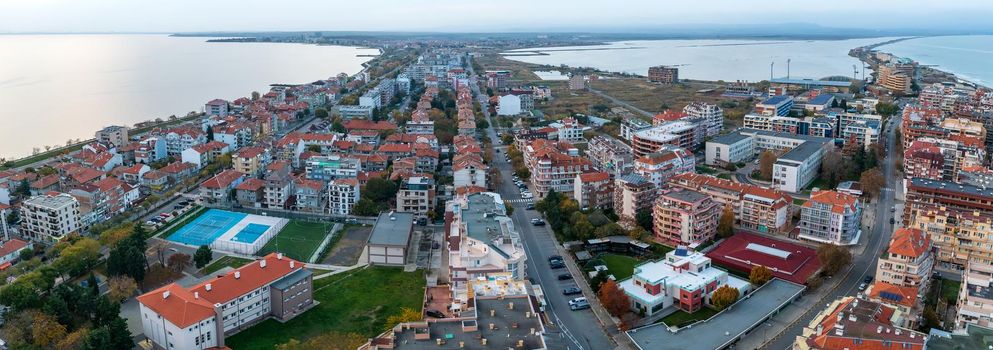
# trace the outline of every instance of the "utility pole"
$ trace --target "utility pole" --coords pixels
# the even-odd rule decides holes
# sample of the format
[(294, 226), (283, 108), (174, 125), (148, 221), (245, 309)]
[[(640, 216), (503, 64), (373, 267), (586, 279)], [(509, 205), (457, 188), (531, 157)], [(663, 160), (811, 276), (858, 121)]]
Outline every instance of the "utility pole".
[(770, 67), (770, 81), (775, 78), (773, 76), (774, 61), (772, 61)]
[(788, 58), (787, 61), (787, 79), (790, 79), (790, 67), (791, 59)]

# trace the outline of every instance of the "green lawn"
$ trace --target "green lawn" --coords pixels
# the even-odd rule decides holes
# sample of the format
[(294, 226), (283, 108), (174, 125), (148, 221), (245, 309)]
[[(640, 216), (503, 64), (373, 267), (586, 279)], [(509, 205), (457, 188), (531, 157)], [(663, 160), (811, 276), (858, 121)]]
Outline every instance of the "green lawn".
[(257, 255), (263, 256), (269, 253), (278, 251), (283, 253), (289, 257), (304, 262), (309, 262), (310, 257), (320, 245), (325, 237), (330, 224), (294, 220), (290, 220), (284, 228), (259, 251)]
[(175, 220), (170, 222), (160, 227), (160, 228), (153, 236), (159, 237), (165, 239), (166, 239), (172, 234), (192, 221), (208, 210), (206, 207), (198, 207), (194, 209), (187, 212), (184, 216), (180, 217), (178, 223), (167, 230), (165, 230), (166, 227), (170, 227), (169, 225), (178, 221)]
[(680, 310), (661, 319), (667, 326), (681, 326), (700, 320), (705, 320), (715, 315), (718, 311), (707, 307), (703, 307), (696, 312), (691, 314), (684, 311)]
[(962, 282), (948, 279), (942, 279), (942, 284), (941, 293), (943, 298), (951, 305), (956, 304), (960, 287)]
[(229, 267), (236, 268), (240, 267), (254, 260), (236, 257), (228, 256), (224, 256), (212, 262), (205, 267), (202, 271), (204, 275), (210, 274), (219, 270), (225, 267)]
[(404, 273), (401, 268), (381, 267), (370, 267), (314, 281), (314, 299), (321, 304), (284, 324), (270, 319), (227, 339), (226, 345), (234, 349), (245, 350), (271, 350), (277, 345), (288, 341), (292, 338), (303, 341), (311, 337), (329, 332), (356, 333), (366, 337), (372, 337), (381, 333), (389, 326), (385, 323), (389, 316), (399, 314), (404, 306), (420, 311), (424, 295), (425, 281), (422, 272)]
[(728, 180), (732, 180), (732, 178), (731, 174), (726, 173), (722, 173), (718, 175), (717, 174), (717, 178)]
[(617, 281), (624, 280), (632, 275), (634, 266), (640, 261), (630, 256), (611, 254), (604, 254), (600, 256), (600, 258), (608, 268), (610, 274), (614, 275)]

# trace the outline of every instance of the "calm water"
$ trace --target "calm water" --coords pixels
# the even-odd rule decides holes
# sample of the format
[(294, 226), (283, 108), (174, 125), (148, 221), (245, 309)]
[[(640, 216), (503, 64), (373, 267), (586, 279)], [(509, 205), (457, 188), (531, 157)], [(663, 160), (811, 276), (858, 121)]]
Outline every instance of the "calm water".
[[(773, 40), (669, 40), (616, 42), (601, 46), (562, 47), (543, 49), (522, 49), (513, 51), (515, 55), (506, 56), (510, 59), (539, 64), (591, 67), (606, 70), (646, 75), (648, 67), (656, 65), (678, 65), (680, 78), (707, 80), (743, 80), (756, 81), (770, 78), (770, 63), (775, 62), (774, 71), (775, 77), (785, 77), (787, 73), (787, 59), (791, 59), (790, 68), (790, 77), (819, 78), (838, 75), (851, 77), (855, 64), (861, 73), (861, 62), (847, 55), (849, 50), (856, 47), (888, 40), (889, 38), (862, 39), (819, 41)], [(549, 55), (522, 56), (516, 51), (540, 51)]]
[(993, 36), (985, 35), (983, 36), (951, 36), (922, 38), (907, 40), (879, 47), (879, 50), (892, 53), (896, 55), (913, 59), (923, 64), (934, 65), (938, 69), (953, 73), (963, 79), (987, 86), (993, 86)]
[(371, 58), (356, 56), (378, 54), (378, 50), (352, 47), (254, 43), (207, 43), (204, 38), (178, 38), (161, 35), (0, 35), (0, 157), (28, 156), (34, 147), (49, 145), (63, 145), (70, 139), (93, 137), (93, 132), (109, 124), (132, 125), (137, 122), (200, 111), (206, 101), (215, 98), (232, 99), (249, 95), (253, 91), (267, 91), (269, 83), (305, 83), (344, 72), (352, 74), (361, 70), (361, 64)]

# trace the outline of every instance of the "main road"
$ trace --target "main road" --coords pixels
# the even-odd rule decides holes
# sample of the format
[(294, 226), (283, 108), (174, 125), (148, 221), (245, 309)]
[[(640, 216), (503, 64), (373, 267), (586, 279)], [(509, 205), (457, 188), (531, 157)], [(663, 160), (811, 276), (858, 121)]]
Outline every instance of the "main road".
[[(548, 227), (531, 225), (530, 220), (534, 218), (541, 218), (537, 211), (526, 209), (526, 202), (522, 200), (518, 189), (510, 180), (513, 175), (513, 167), (502, 157), (507, 153), (505, 148), (500, 153), (495, 155), (491, 165), (500, 171), (500, 178), (505, 180), (494, 187), (503, 199), (512, 201), (514, 209), (511, 217), (522, 239), (525, 250), (528, 257), (527, 274), (533, 281), (541, 286), (545, 294), (546, 304), (545, 310), (549, 320), (553, 325), (548, 331), (549, 349), (575, 349), (590, 350), (613, 349), (617, 347), (610, 339), (591, 310), (570, 311), (568, 300), (577, 296), (566, 296), (561, 293), (563, 288), (577, 285), (573, 280), (559, 281), (557, 275), (569, 273), (567, 269), (551, 270), (548, 263), (548, 256), (556, 255), (558, 242)], [(495, 147), (500, 147), (500, 139), (495, 131), (496, 124), (491, 121), (487, 108), (485, 95), (480, 94), (477, 84), (471, 84), (474, 94), (481, 103), (484, 116), (491, 127), (487, 128), (485, 132)], [(594, 295), (584, 295), (593, 299)]]
[(801, 335), (803, 327), (807, 326), (818, 312), (822, 311), (823, 305), (843, 296), (854, 296), (859, 293), (858, 286), (862, 283), (865, 276), (875, 276), (876, 264), (882, 247), (888, 244), (895, 226), (901, 223), (890, 224), (889, 219), (895, 215), (890, 210), (895, 207), (896, 188), (901, 185), (895, 171), (895, 131), (899, 124), (891, 121), (886, 131), (887, 153), (882, 163), (882, 170), (887, 186), (881, 191), (878, 202), (874, 209), (874, 222), (870, 231), (864, 232), (860, 240), (868, 245), (860, 254), (853, 257), (852, 268), (836, 288), (829, 293), (796, 321), (788, 327), (773, 341), (767, 344), (766, 349), (787, 349), (791, 348), (796, 336)]

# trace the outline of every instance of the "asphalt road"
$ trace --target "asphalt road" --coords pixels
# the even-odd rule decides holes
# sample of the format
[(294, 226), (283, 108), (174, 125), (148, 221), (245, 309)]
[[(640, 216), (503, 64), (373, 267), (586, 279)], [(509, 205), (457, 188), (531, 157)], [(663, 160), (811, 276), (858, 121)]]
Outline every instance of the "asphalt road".
[[(609, 338), (590, 309), (577, 311), (570, 311), (567, 301), (580, 295), (566, 296), (561, 293), (563, 288), (577, 285), (572, 281), (558, 281), (557, 275), (569, 273), (567, 269), (551, 270), (548, 263), (548, 257), (556, 254), (556, 240), (548, 226), (537, 227), (530, 224), (531, 218), (540, 218), (540, 214), (533, 210), (526, 210), (526, 203), (513, 203), (514, 211), (511, 217), (522, 238), (525, 250), (528, 257), (527, 275), (544, 290), (547, 305), (546, 310), (549, 320), (555, 325), (548, 328), (549, 349), (580, 349), (589, 350), (612, 349), (617, 347)], [(521, 199), (519, 191), (510, 179), (514, 176), (512, 166), (504, 160), (505, 149), (494, 156), (493, 164), (501, 173), (502, 183), (496, 187), (504, 200)], [(485, 130), (495, 146), (500, 144), (499, 138), (492, 127)], [(491, 126), (496, 125), (490, 120), (488, 111), (483, 108), (484, 115)], [(473, 83), (473, 91), (476, 97), (482, 96), (479, 92), (477, 86)], [(591, 295), (584, 295), (588, 298), (595, 297)]]
[[(889, 211), (895, 207), (895, 188), (900, 185), (900, 179), (896, 177), (894, 152), (888, 152), (882, 164), (883, 175), (886, 180), (886, 186), (881, 193), (879, 203), (875, 207), (875, 223), (869, 232), (864, 232), (860, 240), (869, 246), (861, 254), (854, 256), (852, 263), (853, 269), (836, 288), (818, 303), (813, 303), (818, 307), (811, 308), (796, 322), (789, 327), (774, 341), (769, 343), (765, 348), (772, 349), (787, 349), (791, 348), (796, 336), (800, 335), (803, 327), (809, 324), (815, 315), (822, 310), (822, 306), (842, 296), (854, 296), (859, 293), (858, 287), (865, 276), (874, 276), (879, 253), (884, 245), (888, 244), (895, 226), (889, 223), (889, 218), (895, 215)], [(887, 149), (891, 151), (895, 149), (895, 127), (891, 127), (886, 131)]]

